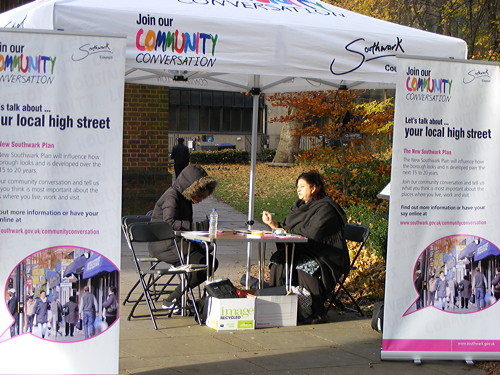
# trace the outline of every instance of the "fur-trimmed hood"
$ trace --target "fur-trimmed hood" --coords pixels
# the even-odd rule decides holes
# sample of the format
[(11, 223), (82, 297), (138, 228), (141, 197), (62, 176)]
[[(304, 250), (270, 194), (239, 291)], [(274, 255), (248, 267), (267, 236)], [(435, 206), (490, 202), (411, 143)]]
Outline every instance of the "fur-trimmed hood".
[(186, 199), (190, 200), (198, 195), (199, 195), (200, 191), (205, 190), (209, 188), (212, 192), (216, 184), (216, 180), (212, 177), (208, 176), (205, 170), (201, 167), (197, 165), (189, 165), (184, 169), (176, 179), (172, 186), (175, 190), (181, 193)]

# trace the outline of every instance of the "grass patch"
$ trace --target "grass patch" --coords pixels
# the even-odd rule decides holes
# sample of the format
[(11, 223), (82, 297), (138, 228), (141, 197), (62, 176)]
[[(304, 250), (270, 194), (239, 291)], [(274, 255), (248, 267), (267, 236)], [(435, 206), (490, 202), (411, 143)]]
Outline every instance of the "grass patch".
[[(257, 163), (256, 168), (256, 176), (254, 196), (254, 219), (261, 222), (261, 212), (264, 210), (275, 213), (275, 220), (280, 221), (289, 213), (291, 207), (297, 198), (295, 184), (297, 176), (307, 169), (303, 167), (270, 167), (263, 163)], [(218, 186), (214, 193), (215, 197), (244, 213), (248, 213), (249, 186), (250, 174), (250, 166), (244, 165), (226, 165), (222, 166), (202, 165), (208, 174), (216, 178), (218, 182)]]

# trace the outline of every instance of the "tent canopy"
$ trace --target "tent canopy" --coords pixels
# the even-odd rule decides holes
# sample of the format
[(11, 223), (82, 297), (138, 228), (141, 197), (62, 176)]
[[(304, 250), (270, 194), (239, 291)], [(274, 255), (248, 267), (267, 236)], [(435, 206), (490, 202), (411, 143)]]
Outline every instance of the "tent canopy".
[[(333, 90), (340, 88), (395, 88), (397, 55), (466, 59), (467, 44), (462, 40), (407, 27), (365, 16), (315, 0), (140, 0), (38, 0), (0, 15), (0, 27), (59, 30), (82, 33), (117, 34), (127, 35), (125, 82), (188, 88), (246, 92), (253, 94), (253, 107), (248, 222), (252, 227), (257, 145), (258, 99), (261, 93)], [(84, 45), (76, 48), (74, 59), (83, 59), (90, 54), (98, 54), (105, 59), (111, 52), (107, 46)]]
[[(0, 27), (12, 27), (60, 30), (75, 32), (117, 33), (127, 36), (126, 64), (127, 68), (126, 81), (139, 83), (177, 87), (231, 91), (249, 91), (256, 87), (262, 92), (320, 91), (340, 88), (389, 88), (395, 85), (396, 55), (410, 55), (465, 59), (467, 50), (466, 43), (462, 40), (399, 25), (358, 14), (319, 1), (305, 0), (171, 0), (167, 2), (152, 0), (43, 0), (33, 2), (0, 15)], [(82, 46), (80, 52), (82, 57), (87, 53), (100, 53), (105, 59), (107, 46)]]

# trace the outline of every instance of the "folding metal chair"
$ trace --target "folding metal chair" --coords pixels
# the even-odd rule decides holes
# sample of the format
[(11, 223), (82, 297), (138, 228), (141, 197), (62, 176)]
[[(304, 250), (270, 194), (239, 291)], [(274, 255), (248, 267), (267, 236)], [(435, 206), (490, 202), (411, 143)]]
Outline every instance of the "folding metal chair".
[[(346, 241), (355, 242), (357, 247), (354, 257), (351, 260), (349, 272), (343, 274), (331, 293), (327, 301), (328, 305), (327, 310), (334, 304), (343, 310), (348, 309), (348, 310), (357, 311), (362, 317), (364, 315), (359, 305), (346, 288), (344, 284), (351, 270), (356, 269), (355, 264), (359, 256), (370, 233), (370, 229), (368, 226), (354, 223), (347, 223), (344, 227), (344, 233)], [(355, 306), (355, 309), (347, 308), (338, 298), (341, 291), (345, 293)]]
[[(133, 255), (133, 258), (139, 278), (139, 282), (143, 291), (141, 295), (135, 302), (131, 310), (127, 319), (150, 316), (152, 320), (154, 328), (158, 330), (155, 318), (159, 316), (171, 316), (174, 311), (174, 307), (166, 309), (156, 307), (159, 297), (165, 293), (165, 289), (175, 277), (178, 279), (192, 304), (195, 314), (200, 322), (193, 292), (187, 285), (187, 278), (190, 273), (205, 271), (207, 267), (206, 265), (191, 265), (178, 267), (160, 268), (156, 264), (152, 268), (151, 261), (154, 263), (159, 260), (155, 258), (146, 258), (146, 261), (137, 256), (136, 249), (136, 245), (145, 243), (175, 239), (175, 234), (170, 225), (165, 222), (144, 222), (138, 221), (125, 225), (127, 242)], [(150, 315), (136, 315), (135, 311), (140, 302), (145, 301)], [(170, 276), (169, 282), (160, 284), (159, 280), (164, 276)], [(176, 247), (181, 264), (182, 264), (182, 257), (177, 246)], [(180, 308), (186, 312), (187, 308), (184, 303)], [(150, 265), (145, 268), (145, 264)], [(157, 286), (162, 286), (159, 290)]]
[[(123, 233), (126, 240), (129, 248), (131, 246), (127, 232), (127, 227), (133, 223), (140, 222), (148, 222), (151, 220), (151, 216), (149, 212), (145, 215), (130, 215), (122, 217), (122, 224), (121, 224)], [(145, 262), (149, 263), (149, 268), (152, 269), (156, 267), (161, 261), (156, 258), (150, 257), (148, 251), (139, 251), (139, 249), (136, 249), (135, 254), (136, 259), (141, 262)], [(134, 285), (130, 289), (127, 295), (123, 301), (123, 305), (126, 305), (128, 303), (133, 303), (137, 302), (137, 299), (131, 299), (132, 294), (139, 285), (141, 280), (138, 278)], [(142, 296), (138, 298), (142, 298)]]

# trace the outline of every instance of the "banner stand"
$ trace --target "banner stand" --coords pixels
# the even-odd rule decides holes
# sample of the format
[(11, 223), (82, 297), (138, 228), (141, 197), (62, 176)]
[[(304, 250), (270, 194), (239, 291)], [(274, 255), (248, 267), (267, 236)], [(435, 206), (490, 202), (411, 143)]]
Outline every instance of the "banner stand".
[[(114, 289), (119, 287), (120, 275), (121, 236), (120, 232), (122, 160), (123, 112), (126, 38), (121, 36), (39, 30), (0, 29), (0, 192), (1, 196), (0, 223), (0, 279), (4, 288), (4, 303), (0, 303), (0, 350), (3, 358), (18, 359), (0, 362), (0, 374), (119, 374), (119, 315), (106, 314), (104, 307)], [(83, 326), (78, 330), (78, 319), (83, 320)], [(29, 360), (20, 360), (25, 352)]]
[(463, 360), (470, 364), (474, 360), (499, 360), (500, 304), (491, 291), (491, 286), (500, 262), (500, 250), (498, 177), (500, 173), (500, 105), (500, 64), (475, 61), (431, 59), (412, 57), (398, 57), (393, 152), (390, 191), (389, 233), (384, 311), (384, 327), (381, 356), (382, 360), (412, 360), (416, 363), (426, 360)]

